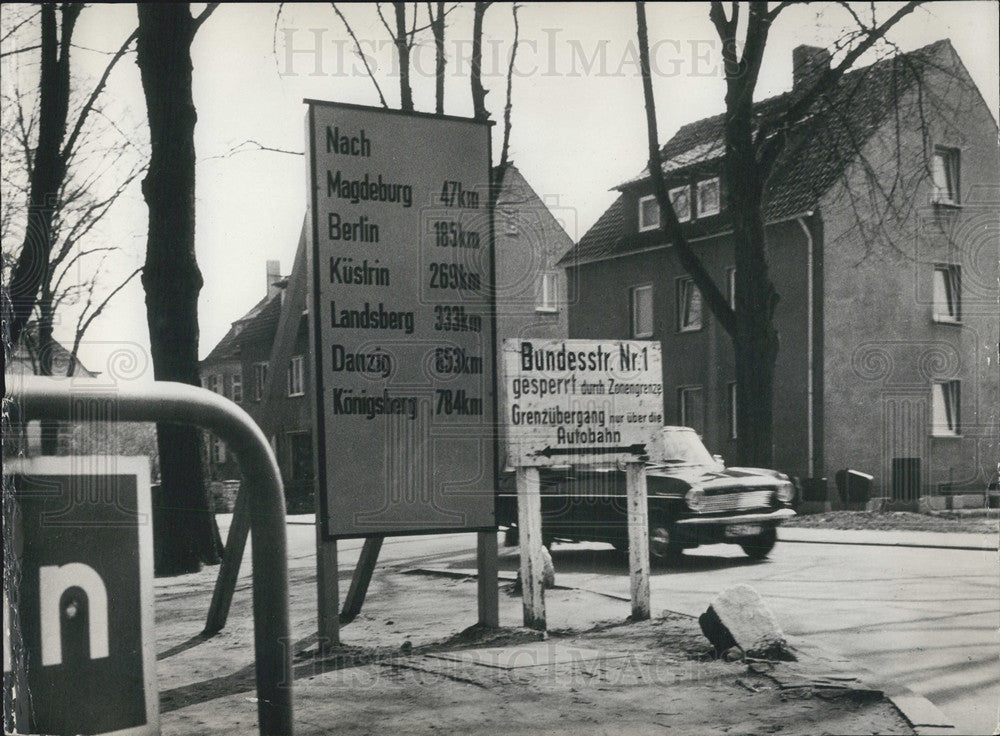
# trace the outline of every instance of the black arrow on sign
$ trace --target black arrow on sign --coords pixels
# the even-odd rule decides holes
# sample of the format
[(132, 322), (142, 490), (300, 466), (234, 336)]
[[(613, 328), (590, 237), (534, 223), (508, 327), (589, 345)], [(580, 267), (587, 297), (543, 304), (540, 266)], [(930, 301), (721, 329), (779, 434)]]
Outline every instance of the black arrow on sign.
[(603, 454), (625, 454), (642, 455), (646, 454), (646, 448), (645, 444), (632, 444), (634, 445), (619, 447), (582, 447), (554, 448), (548, 447), (535, 453), (534, 456), (542, 456), (550, 458), (556, 455), (580, 455)]

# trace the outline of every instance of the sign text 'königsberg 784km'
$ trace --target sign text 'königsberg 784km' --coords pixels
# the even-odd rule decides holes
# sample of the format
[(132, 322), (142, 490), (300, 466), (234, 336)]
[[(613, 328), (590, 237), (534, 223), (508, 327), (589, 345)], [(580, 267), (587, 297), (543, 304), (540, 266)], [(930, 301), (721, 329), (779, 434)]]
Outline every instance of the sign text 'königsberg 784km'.
[(311, 223), (310, 284), (318, 482), (323, 529), (327, 538), (485, 528), (494, 525), (494, 378), (493, 255), (489, 207), (490, 125), (467, 119), (309, 101), (308, 127)]

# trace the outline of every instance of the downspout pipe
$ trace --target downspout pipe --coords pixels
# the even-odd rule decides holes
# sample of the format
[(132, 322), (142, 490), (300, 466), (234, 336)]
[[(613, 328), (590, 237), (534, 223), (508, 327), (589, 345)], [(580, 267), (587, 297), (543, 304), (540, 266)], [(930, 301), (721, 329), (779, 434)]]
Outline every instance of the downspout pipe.
[(814, 380), (814, 240), (810, 229), (806, 223), (804, 217), (799, 217), (795, 219), (805, 236), (807, 261), (807, 403), (807, 437), (808, 477), (815, 478)]

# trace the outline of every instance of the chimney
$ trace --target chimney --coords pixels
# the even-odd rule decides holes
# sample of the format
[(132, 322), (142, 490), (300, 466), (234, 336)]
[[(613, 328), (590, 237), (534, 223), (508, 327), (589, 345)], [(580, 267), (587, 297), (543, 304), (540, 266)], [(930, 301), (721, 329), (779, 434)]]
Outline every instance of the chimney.
[(267, 298), (270, 299), (282, 291), (276, 284), (281, 281), (280, 266), (280, 261), (276, 260), (268, 260), (266, 263), (266, 288)]
[(793, 90), (797, 91), (805, 88), (817, 75), (827, 71), (830, 67), (831, 54), (826, 48), (804, 45), (799, 45), (793, 51)]

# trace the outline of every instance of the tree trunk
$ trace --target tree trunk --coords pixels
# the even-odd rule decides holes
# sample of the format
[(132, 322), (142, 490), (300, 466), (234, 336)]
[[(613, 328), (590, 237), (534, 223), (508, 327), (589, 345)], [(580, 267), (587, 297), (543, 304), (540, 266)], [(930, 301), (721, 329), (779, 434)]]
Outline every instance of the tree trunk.
[[(43, 288), (38, 300), (39, 317), (38, 322), (38, 375), (51, 377), (53, 374), (53, 356), (54, 350), (53, 321), (53, 302), (52, 295), (46, 287), (48, 279), (43, 277)], [(60, 423), (52, 420), (42, 420), (40, 424), (41, 442), (41, 454), (46, 455), (57, 455), (59, 447), (58, 439)]]
[(7, 296), (3, 301), (4, 318), (9, 331), (5, 337), (12, 345), (17, 342), (34, 308), (40, 285), (45, 274), (52, 247), (51, 229), (58, 196), (65, 176), (66, 164), (61, 148), (66, 131), (69, 95), (69, 64), (70, 44), (81, 5), (67, 4), (62, 13), (62, 38), (60, 42), (55, 3), (43, 3), (40, 10), (41, 26), (41, 54), (39, 92), (39, 118), (38, 139), (30, 176), (26, 226), (22, 248), (11, 276)]
[(767, 263), (764, 223), (762, 212), (764, 184), (754, 155), (752, 101), (739, 85), (733, 85), (727, 95), (726, 153), (724, 172), (729, 194), (729, 211), (732, 217), (736, 274), (736, 332), (733, 338), (736, 368), (737, 420), (737, 456), (739, 465), (769, 467), (773, 466), (773, 379), (778, 348), (778, 336), (772, 324), (778, 295), (770, 279)]
[[(146, 101), (151, 141), (151, 161), (142, 189), (149, 211), (148, 241), (142, 281), (146, 294), (147, 317), (155, 379), (199, 385), (197, 300), (203, 281), (195, 256), (195, 166), (194, 131), (196, 116), (192, 93), (192, 65), (190, 49), (196, 27), (187, 3), (167, 4), (138, 4), (139, 31), (137, 60)], [(197, 571), (202, 563), (217, 564), (221, 545), (203, 475), (200, 431), (193, 426), (160, 424), (156, 429), (161, 471), (161, 492), (154, 510), (157, 574), (166, 575)]]
[(404, 111), (413, 111), (414, 107), (410, 79), (409, 39), (406, 28), (406, 14), (404, 2), (394, 2), (396, 33), (394, 40), (399, 57), (400, 75), (400, 89), (401, 93), (400, 104), (400, 109)]
[(470, 64), (470, 76), (471, 94), (473, 105), (473, 117), (478, 120), (486, 120), (489, 115), (485, 105), (486, 91), (482, 84), (482, 40), (484, 15), (490, 3), (481, 1), (475, 3), (474, 10), (472, 48)]
[(431, 26), (435, 43), (435, 110), (437, 114), (444, 114), (444, 108), (446, 56), (445, 49), (445, 9), (443, 0), (439, 0), (436, 4), (436, 14), (431, 15)]

